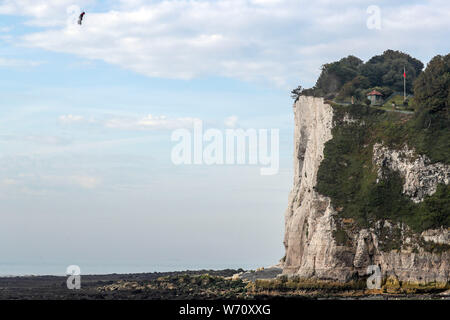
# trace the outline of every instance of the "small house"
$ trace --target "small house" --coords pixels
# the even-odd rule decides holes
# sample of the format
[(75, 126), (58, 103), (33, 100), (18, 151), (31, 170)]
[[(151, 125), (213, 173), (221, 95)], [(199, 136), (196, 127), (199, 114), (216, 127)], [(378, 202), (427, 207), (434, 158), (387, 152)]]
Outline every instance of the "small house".
[(367, 97), (370, 101), (372, 106), (373, 105), (381, 105), (383, 102), (383, 97), (382, 93), (381, 93), (376, 90), (373, 90), (367, 94)]

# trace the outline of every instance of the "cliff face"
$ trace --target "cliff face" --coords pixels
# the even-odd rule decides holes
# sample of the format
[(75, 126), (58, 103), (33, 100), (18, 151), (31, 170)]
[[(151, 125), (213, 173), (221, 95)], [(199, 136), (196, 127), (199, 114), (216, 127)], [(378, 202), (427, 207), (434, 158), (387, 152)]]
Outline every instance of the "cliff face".
[[(319, 167), (324, 157), (325, 143), (332, 138), (333, 119), (334, 109), (320, 98), (301, 96), (294, 105), (295, 120), (294, 147), (294, 182), (285, 216), (285, 235), (284, 242), (286, 253), (283, 263), (283, 273), (303, 277), (347, 281), (359, 276), (365, 276), (368, 265), (380, 265), (383, 277), (394, 276), (399, 280), (421, 283), (434, 282), (448, 282), (450, 270), (450, 253), (447, 246), (450, 245), (450, 229), (444, 228), (424, 231), (420, 234), (414, 232), (404, 223), (396, 223), (388, 219), (376, 221), (369, 227), (356, 227), (352, 221), (339, 216), (340, 208), (334, 208), (331, 199), (315, 191)], [(442, 164), (430, 164), (425, 156), (414, 156), (413, 150), (405, 149), (401, 151), (390, 150), (381, 144), (375, 144), (373, 148), (373, 162), (379, 169), (380, 179), (384, 167), (397, 171), (404, 180), (403, 193), (416, 203), (423, 201), (424, 196), (433, 194), (439, 182), (448, 184), (450, 167)], [(437, 252), (426, 249), (435, 244), (443, 245), (445, 249)], [(346, 241), (337, 241), (341, 230), (345, 230)], [(385, 244), (396, 242), (395, 250)], [(347, 122), (354, 121), (348, 117)]]
[(391, 150), (381, 144), (375, 144), (373, 152), (374, 154), (374, 161), (378, 167), (378, 178), (383, 178), (383, 168), (388, 168), (395, 171), (398, 171), (405, 180), (403, 187), (403, 193), (407, 195), (416, 203), (422, 202), (425, 195), (431, 195), (436, 192), (437, 185), (440, 183), (448, 184), (450, 176), (450, 167), (440, 163), (431, 164), (429, 159), (423, 155), (415, 156), (413, 151), (406, 146), (401, 150)]

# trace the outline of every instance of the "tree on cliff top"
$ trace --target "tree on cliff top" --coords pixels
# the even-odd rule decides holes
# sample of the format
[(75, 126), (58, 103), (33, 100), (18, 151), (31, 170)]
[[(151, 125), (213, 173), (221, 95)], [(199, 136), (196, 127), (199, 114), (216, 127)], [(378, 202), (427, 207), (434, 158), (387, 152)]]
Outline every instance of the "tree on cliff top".
[(450, 164), (450, 114), (449, 110), (450, 98), (450, 53), (445, 56), (436, 56), (429, 62), (426, 69), (418, 78), (414, 84), (414, 103), (416, 111), (415, 116), (410, 125), (412, 134), (412, 144), (419, 153), (427, 154), (432, 160)]
[(450, 53), (445, 56), (437, 55), (429, 62), (424, 72), (419, 76), (414, 84), (414, 91), (416, 107), (419, 111), (427, 111), (430, 113), (438, 113), (442, 116), (448, 119), (449, 117), (450, 91)]
[(422, 62), (403, 52), (390, 50), (386, 50), (382, 55), (378, 55), (373, 57), (363, 65), (360, 67), (360, 74), (366, 77), (370, 80), (372, 86), (388, 87), (395, 91), (403, 91), (403, 75), (404, 67), (406, 70), (406, 88), (407, 92), (412, 93), (413, 84), (415, 80), (421, 72), (424, 66)]
[(337, 95), (341, 101), (349, 98), (353, 95), (358, 95), (361, 100), (364, 96), (361, 90), (371, 87), (377, 87), (389, 89), (391, 91), (403, 91), (403, 75), (404, 67), (406, 70), (406, 88), (407, 92), (412, 93), (413, 83), (423, 68), (423, 63), (407, 54), (398, 51), (386, 50), (383, 54), (375, 56), (365, 63), (360, 59), (351, 55), (338, 61), (322, 65), (321, 73), (314, 87), (310, 89), (303, 90), (302, 94), (323, 97), (326, 99), (334, 99)]
[(293, 101), (296, 102), (300, 96), (301, 94), (302, 96), (303, 90), (302, 86), (299, 85), (299, 86), (291, 91), (291, 98), (295, 100)]
[(316, 95), (324, 96), (326, 98), (334, 98), (330, 96), (338, 92), (342, 87), (346, 83), (350, 81), (355, 78), (358, 74), (358, 68), (363, 62), (362, 60), (354, 56), (351, 55), (347, 57), (335, 62), (326, 64), (323, 64), (321, 73), (314, 87)]

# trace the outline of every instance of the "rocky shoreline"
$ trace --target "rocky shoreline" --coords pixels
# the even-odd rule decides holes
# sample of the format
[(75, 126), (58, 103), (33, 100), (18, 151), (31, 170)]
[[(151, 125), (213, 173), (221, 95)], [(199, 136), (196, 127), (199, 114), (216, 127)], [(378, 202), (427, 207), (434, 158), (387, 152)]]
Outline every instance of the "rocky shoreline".
[(416, 299), (450, 300), (450, 293), (447, 288), (424, 287), (418, 290), (405, 290), (391, 286), (389, 290), (368, 290), (360, 284), (342, 284), (329, 281), (325, 282), (306, 281), (297, 279), (288, 279), (281, 275), (281, 269), (277, 267), (270, 267), (250, 271), (226, 269), (222, 270), (209, 270), (147, 273), (131, 274), (87, 275), (81, 277), (81, 288), (77, 290), (69, 290), (66, 285), (67, 277), (63, 276), (36, 276), (14, 277), (0, 277), (0, 300), (238, 300), (259, 299), (263, 300), (284, 299), (318, 300), (323, 299), (355, 300)]

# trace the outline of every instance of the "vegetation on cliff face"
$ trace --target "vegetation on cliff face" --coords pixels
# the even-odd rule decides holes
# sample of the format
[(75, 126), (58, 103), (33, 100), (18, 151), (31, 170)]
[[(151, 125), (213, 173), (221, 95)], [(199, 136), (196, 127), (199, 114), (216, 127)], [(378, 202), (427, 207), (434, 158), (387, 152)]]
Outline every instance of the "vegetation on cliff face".
[[(386, 171), (382, 180), (377, 182), (377, 169), (372, 161), (374, 143), (381, 143), (398, 150), (405, 145), (430, 158), (432, 162), (450, 163), (450, 124), (449, 115), (450, 89), (450, 55), (433, 57), (424, 72), (420, 72), (421, 63), (412, 58), (408, 60), (418, 76), (414, 84), (415, 104), (415, 115), (387, 112), (360, 104), (346, 106), (332, 103), (334, 110), (334, 126), (332, 130), (333, 138), (325, 144), (324, 159), (319, 167), (317, 187), (318, 192), (331, 198), (334, 206), (339, 211), (342, 218), (352, 218), (361, 226), (368, 226), (381, 218), (405, 223), (418, 232), (431, 228), (450, 227), (450, 186), (442, 184), (438, 185), (437, 190), (433, 195), (425, 197), (424, 202), (416, 203), (403, 194), (403, 180), (397, 171)], [(387, 84), (394, 79), (377, 75), (377, 65), (399, 65), (393, 57), (400, 55), (388, 51), (382, 56), (373, 57), (366, 65), (359, 64), (357, 68), (368, 77), (358, 76), (342, 86), (339, 92), (352, 91), (347, 87), (359, 86), (366, 87), (382, 80), (381, 85)], [(396, 90), (395, 83), (390, 85), (392, 90)]]
[[(351, 105), (347, 106), (333, 105), (334, 111), (334, 126), (332, 130), (333, 138), (325, 144), (324, 157), (318, 172), (316, 191), (331, 198), (334, 206), (339, 212), (339, 216), (343, 218), (352, 218), (361, 226), (366, 227), (383, 218), (405, 223), (418, 232), (431, 228), (450, 227), (450, 189), (448, 185), (440, 184), (433, 195), (425, 197), (424, 201), (416, 204), (403, 193), (403, 181), (398, 172), (392, 171), (383, 172), (385, 178), (377, 183), (377, 169), (372, 160), (373, 154), (373, 145), (378, 142), (387, 143), (394, 147), (398, 147), (410, 139), (408, 130), (401, 130), (409, 122), (414, 123), (417, 118), (398, 113), (390, 113), (363, 105)], [(347, 121), (348, 117), (357, 121)]]

